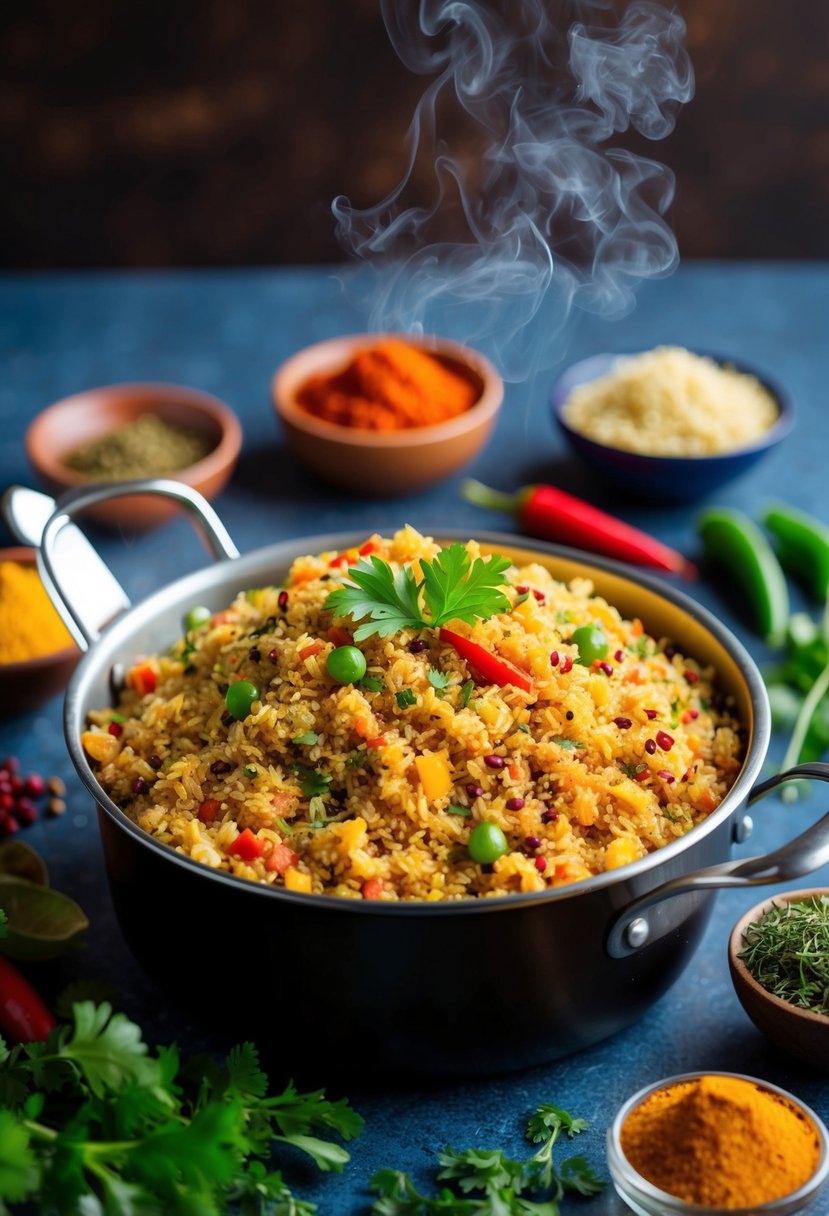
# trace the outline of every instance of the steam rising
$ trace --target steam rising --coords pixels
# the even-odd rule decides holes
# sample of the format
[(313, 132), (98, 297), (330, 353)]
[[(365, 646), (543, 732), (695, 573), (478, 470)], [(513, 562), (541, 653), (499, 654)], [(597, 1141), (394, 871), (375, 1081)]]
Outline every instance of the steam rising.
[[(407, 137), (407, 165), (399, 185), (377, 205), (359, 210), (341, 195), (333, 203), (340, 243), (372, 272), (369, 329), (454, 333), (488, 350), (508, 379), (521, 378), (529, 363), (552, 362), (561, 354), (555, 342), (574, 306), (612, 318), (631, 310), (637, 281), (668, 274), (679, 261), (675, 239), (663, 216), (673, 196), (674, 175), (657, 161), (604, 145), (616, 134), (631, 127), (649, 139), (661, 139), (672, 130), (678, 109), (693, 93), (693, 72), (682, 42), (686, 26), (679, 15), (650, 0), (632, 0), (619, 19), (615, 6), (603, 0), (578, 0), (572, 12), (580, 18), (563, 34), (544, 0), (380, 0), (388, 34), (401, 61), (414, 73), (434, 76), (417, 106)], [(415, 168), (424, 161), (435, 168), (432, 198), (418, 198)], [(440, 123), (452, 106), (457, 111), (452, 130), (462, 132), (458, 147), (449, 147)]]

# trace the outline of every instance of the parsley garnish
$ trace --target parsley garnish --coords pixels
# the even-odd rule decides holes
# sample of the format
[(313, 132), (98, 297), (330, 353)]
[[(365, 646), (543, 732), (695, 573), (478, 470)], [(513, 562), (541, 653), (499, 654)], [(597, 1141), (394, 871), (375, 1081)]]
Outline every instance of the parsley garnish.
[(368, 763), (369, 758), (367, 750), (357, 750), (349, 754), (346, 763), (346, 767), (353, 770), (359, 769), (363, 767)]
[(299, 765), (293, 765), (290, 770), (298, 776), (302, 792), (305, 796), (310, 798), (326, 794), (333, 778), (318, 770), (309, 768)]
[(291, 741), (294, 745), (301, 746), (311, 746), (317, 743), (319, 739), (319, 735), (313, 731), (308, 731), (293, 738)]
[(380, 1197), (372, 1207), (373, 1216), (559, 1216), (559, 1202), (568, 1191), (587, 1197), (598, 1193), (605, 1187), (583, 1156), (570, 1157), (557, 1169), (553, 1162), (553, 1149), (562, 1132), (572, 1139), (586, 1129), (587, 1123), (552, 1105), (539, 1106), (528, 1122), (526, 1138), (540, 1147), (528, 1160), (512, 1160), (499, 1150), (469, 1149), (459, 1152), (447, 1146), (439, 1156), (440, 1170), (437, 1179), (450, 1181), (455, 1189), (444, 1187), (439, 1195), (433, 1197), (420, 1194), (406, 1173), (389, 1169), (377, 1171), (369, 1185)]
[(517, 729), (525, 733), (530, 733), (530, 728), (529, 724), (525, 723), (519, 723)]
[(563, 748), (572, 750), (577, 749), (584, 745), (580, 742), (568, 737), (557, 735), (559, 736), (554, 736), (552, 741)]
[(470, 701), (474, 688), (474, 682), (472, 679), (468, 679), (462, 686), (460, 692), (460, 702), (463, 707), (467, 707)]
[(418, 560), (423, 578), (418, 583), (411, 565), (405, 565), (395, 572), (385, 560), (375, 555), (363, 558), (346, 572), (344, 587), (329, 594), (322, 606), (340, 616), (350, 616), (356, 621), (363, 621), (354, 632), (354, 640), (358, 642), (375, 634), (385, 638), (405, 628), (437, 628), (453, 619), (471, 623), (510, 610), (510, 601), (500, 588), (506, 585), (503, 575), (512, 565), (507, 558), (497, 555), (472, 559), (463, 545), (456, 543), (440, 550), (434, 560)]
[(371, 692), (379, 692), (383, 690), (384, 686), (384, 681), (382, 677), (366, 675), (359, 682), (359, 686)]
[(243, 1211), (276, 1211), (311, 1216), (315, 1206), (294, 1196), (279, 1171), (271, 1167), (271, 1153), (286, 1143), (306, 1153), (321, 1170), (341, 1172), (350, 1155), (330, 1134), (349, 1140), (360, 1133), (364, 1120), (344, 1101), (330, 1102), (322, 1090), (300, 1094), (291, 1082), (281, 1093), (269, 1095), (269, 1081), (250, 1042), (232, 1049), (221, 1066), (212, 1058), (193, 1059), (182, 1069), (176, 1047), (147, 1048), (138, 1026), (104, 1002), (74, 1002), (70, 1022), (55, 1029), (45, 1043), (32, 1043), (0, 1051), (0, 1200), (12, 1205), (28, 1201), (44, 1211), (205, 1213), (227, 1211), (238, 1203)]
[(415, 705), (417, 702), (417, 697), (411, 688), (407, 688), (398, 691), (395, 695), (398, 706), (402, 709)]
[(458, 816), (469, 817), (473, 814), (471, 808), (456, 804), (450, 804), (446, 809), (446, 813), (449, 814)]
[(445, 691), (451, 682), (451, 676), (431, 666), (426, 676), (429, 682), (437, 691)]

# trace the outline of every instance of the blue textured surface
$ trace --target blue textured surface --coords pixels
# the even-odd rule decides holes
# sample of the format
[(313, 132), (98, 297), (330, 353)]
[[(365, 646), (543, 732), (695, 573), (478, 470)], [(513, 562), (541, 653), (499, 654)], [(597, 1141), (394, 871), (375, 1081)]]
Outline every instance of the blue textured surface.
[[(20, 441), (34, 413), (64, 395), (95, 385), (133, 379), (169, 380), (210, 390), (228, 402), (244, 423), (245, 443), (238, 471), (216, 506), (243, 552), (280, 539), (339, 529), (384, 530), (408, 521), (426, 530), (450, 523), (474, 531), (513, 527), (504, 517), (462, 503), (455, 479), (423, 495), (396, 501), (359, 501), (315, 485), (291, 461), (280, 441), (269, 398), (269, 380), (281, 359), (313, 340), (363, 327), (349, 311), (331, 274), (321, 270), (10, 277), (0, 280), (0, 424), (0, 481), (36, 485)], [(604, 1134), (617, 1107), (632, 1091), (661, 1077), (698, 1068), (745, 1071), (789, 1088), (829, 1119), (826, 1079), (780, 1054), (753, 1028), (734, 996), (726, 965), (726, 939), (735, 920), (767, 890), (720, 893), (703, 944), (679, 982), (636, 1026), (586, 1053), (514, 1076), (463, 1084), (439, 1083), (401, 1089), (371, 1078), (371, 1042), (384, 1028), (370, 1025), (353, 1051), (365, 1056), (367, 1084), (348, 1093), (368, 1121), (344, 1175), (320, 1180), (301, 1173), (298, 1189), (326, 1212), (347, 1215), (370, 1207), (366, 1184), (376, 1167), (410, 1169), (424, 1187), (430, 1185), (435, 1152), (446, 1142), (525, 1152), (521, 1131), (534, 1105), (552, 1101), (591, 1121), (579, 1145), (604, 1174)], [(775, 496), (829, 518), (825, 397), (829, 374), (829, 266), (695, 265), (642, 291), (634, 314), (616, 323), (581, 321), (575, 328), (567, 361), (605, 350), (643, 349), (664, 341), (720, 351), (753, 362), (789, 389), (798, 411), (794, 434), (745, 476), (717, 493), (716, 501), (754, 513)], [(222, 1046), (199, 1025), (182, 1023), (129, 958), (112, 917), (92, 809), (68, 761), (61, 733), (59, 699), (38, 713), (0, 725), (0, 750), (20, 755), (24, 768), (62, 775), (68, 786), (68, 812), (27, 830), (25, 838), (46, 855), (54, 884), (75, 896), (88, 912), (93, 926), (84, 953), (62, 964), (63, 975), (103, 976), (121, 992), (124, 1007), (158, 1043), (176, 1039), (184, 1049)], [(548, 413), (550, 375), (509, 387), (495, 439), (468, 472), (505, 490), (532, 481), (553, 481), (623, 515), (693, 557), (695, 507), (644, 505), (616, 496), (569, 455)], [(94, 533), (95, 543), (135, 599), (206, 560), (187, 524), (177, 522), (139, 539)], [(754, 838), (736, 853), (764, 852), (799, 832), (825, 809), (825, 795), (819, 790), (793, 807), (768, 798), (756, 809)], [(764, 663), (768, 656), (744, 622), (735, 593), (711, 575), (693, 589)], [(292, 1021), (289, 999), (274, 1015), (274, 1033), (284, 1045), (285, 1077), (309, 1046)], [(592, 1201), (564, 1206), (594, 1216), (626, 1211), (611, 1192)], [(185, 908), (177, 933), (209, 931), (209, 926), (187, 925)], [(826, 870), (796, 885), (827, 883)], [(44, 973), (42, 982), (56, 985), (62, 976)]]

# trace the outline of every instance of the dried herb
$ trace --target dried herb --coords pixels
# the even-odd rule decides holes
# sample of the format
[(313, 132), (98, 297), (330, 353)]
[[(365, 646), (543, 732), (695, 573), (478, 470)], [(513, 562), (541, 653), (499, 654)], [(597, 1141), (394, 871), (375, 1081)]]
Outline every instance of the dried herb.
[(821, 896), (777, 903), (759, 919), (748, 926), (743, 935), (744, 947), (739, 956), (745, 963), (752, 976), (769, 992), (797, 1007), (829, 1016), (829, 896)]

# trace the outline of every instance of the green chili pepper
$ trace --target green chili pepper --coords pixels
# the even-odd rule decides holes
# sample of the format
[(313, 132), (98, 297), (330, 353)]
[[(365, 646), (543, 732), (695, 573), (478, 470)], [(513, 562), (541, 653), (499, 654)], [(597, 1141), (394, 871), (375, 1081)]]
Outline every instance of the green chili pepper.
[(777, 540), (777, 554), (783, 566), (799, 577), (816, 602), (825, 602), (829, 588), (829, 528), (819, 520), (805, 513), (783, 504), (772, 504), (762, 516), (763, 522)]
[(713, 508), (703, 513), (698, 522), (698, 529), (707, 555), (726, 570), (747, 599), (757, 627), (769, 646), (776, 647), (783, 645), (789, 614), (789, 596), (784, 574), (777, 557), (763, 533), (749, 517), (737, 510), (725, 508)]

